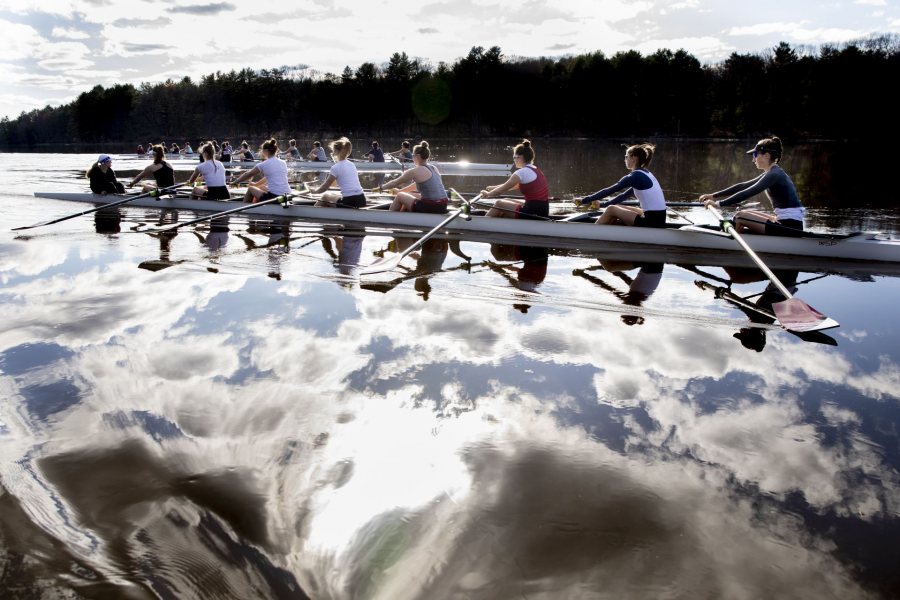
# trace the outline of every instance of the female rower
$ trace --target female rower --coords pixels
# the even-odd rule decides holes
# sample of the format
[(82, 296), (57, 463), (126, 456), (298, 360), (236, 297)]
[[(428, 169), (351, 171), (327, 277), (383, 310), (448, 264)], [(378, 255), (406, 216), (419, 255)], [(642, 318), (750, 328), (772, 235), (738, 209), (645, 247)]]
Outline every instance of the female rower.
[(262, 148), (263, 160), (251, 169), (243, 173), (231, 182), (236, 184), (260, 174), (266, 178), (266, 187), (249, 185), (244, 197), (244, 202), (255, 202), (267, 200), (282, 195), (291, 194), (291, 190), (288, 179), (288, 170), (285, 161), (278, 157), (278, 147), (275, 139), (269, 139), (263, 143)]
[(289, 142), (289, 148), (283, 152), (279, 153), (283, 157), (287, 157), (291, 159), (300, 159), (300, 152), (297, 147), (297, 143), (295, 139), (291, 139)]
[[(329, 173), (325, 180), (313, 193), (324, 193), (316, 206), (335, 206), (341, 208), (360, 208), (366, 206), (366, 199), (359, 178), (356, 166), (348, 160), (352, 150), (352, 144), (345, 136), (332, 142), (330, 146), (335, 164), (330, 168)], [(340, 192), (327, 191), (336, 180)]]
[(90, 188), (93, 193), (102, 195), (120, 193), (124, 192), (124, 186), (117, 179), (112, 167), (112, 159), (109, 155), (101, 154), (98, 158), (97, 162), (91, 165), (85, 175), (90, 181)]
[(513, 159), (517, 169), (506, 182), (497, 186), (490, 186), (481, 192), (481, 198), (489, 198), (496, 197), (507, 191), (517, 188), (522, 192), (525, 200), (509, 199), (497, 200), (487, 213), (487, 217), (497, 217), (531, 219), (549, 216), (549, 193), (546, 178), (539, 168), (533, 164), (535, 153), (531, 142), (526, 139), (521, 142), (514, 148)]
[(325, 151), (320, 141), (315, 141), (311, 150), (307, 155), (307, 159), (316, 162), (327, 162), (327, 157)]
[(139, 144), (137, 147), (137, 155), (139, 156), (143, 156), (147, 153), (146, 152), (143, 145)]
[(752, 150), (747, 151), (752, 157), (754, 163), (763, 173), (754, 179), (733, 185), (723, 190), (710, 194), (701, 195), (699, 199), (706, 205), (725, 206), (736, 204), (764, 191), (773, 204), (774, 214), (759, 211), (743, 210), (735, 213), (734, 222), (737, 230), (772, 235), (789, 235), (803, 230), (803, 220), (805, 211), (799, 199), (794, 183), (779, 164), (784, 149), (781, 141), (776, 135), (759, 141)]
[(218, 158), (223, 162), (230, 162), (232, 158), (232, 154), (233, 150), (230, 144), (229, 140), (224, 140), (220, 150)]
[(189, 141), (186, 141), (181, 151), (183, 155), (189, 155), (194, 154), (194, 151)]
[(164, 146), (156, 145), (151, 148), (154, 158), (153, 162), (149, 165), (140, 173), (133, 178), (127, 187), (132, 187), (139, 181), (150, 175), (154, 177), (154, 182), (145, 182), (142, 187), (142, 192), (147, 192), (154, 189), (174, 186), (174, 169), (166, 159)]
[[(655, 148), (654, 144), (645, 143), (629, 146), (625, 153), (625, 165), (631, 172), (613, 185), (582, 198), (581, 203), (592, 202), (597, 207), (601, 206), (599, 200), (611, 194), (624, 190), (625, 191), (601, 205), (608, 207), (596, 221), (597, 224), (618, 224), (643, 227), (664, 227), (666, 222), (666, 203), (663, 192), (656, 178), (647, 168), (652, 159)], [(641, 207), (621, 206), (614, 206), (632, 197), (637, 197)]]
[(389, 153), (391, 155), (396, 157), (400, 159), (401, 163), (405, 164), (413, 161), (413, 153), (410, 148), (410, 143), (407, 139), (401, 143), (401, 147), (399, 150)]
[[(378, 186), (379, 190), (410, 184), (406, 188), (397, 193), (389, 210), (434, 213), (446, 213), (448, 201), (441, 176), (435, 167), (427, 162), (430, 156), (430, 149), (427, 141), (423, 141), (416, 145), (412, 153), (413, 157), (414, 167), (407, 170), (400, 176), (390, 181)], [(412, 191), (414, 185), (416, 192)]]
[(244, 161), (251, 161), (255, 160), (255, 158), (252, 151), (250, 150), (248, 142), (245, 140), (241, 142), (240, 149), (238, 150), (239, 160), (243, 162)]
[(212, 142), (206, 142), (200, 146), (200, 154), (203, 160), (195, 169), (188, 181), (188, 185), (192, 185), (198, 177), (202, 177), (205, 185), (193, 187), (192, 196), (196, 198), (205, 197), (209, 199), (224, 200), (230, 199), (230, 194), (226, 185), (226, 178), (224, 166), (215, 157), (215, 147)]
[(380, 147), (378, 141), (373, 141), (371, 145), (371, 150), (365, 155), (370, 158), (370, 162), (385, 162), (384, 153)]

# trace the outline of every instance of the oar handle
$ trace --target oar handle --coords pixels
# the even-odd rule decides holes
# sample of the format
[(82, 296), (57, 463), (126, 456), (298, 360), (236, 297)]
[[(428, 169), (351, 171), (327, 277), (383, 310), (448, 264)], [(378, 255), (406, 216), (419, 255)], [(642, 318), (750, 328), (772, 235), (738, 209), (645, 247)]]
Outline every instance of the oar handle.
[(714, 205), (711, 203), (705, 206), (714, 216), (719, 222), (722, 229), (738, 242), (750, 257), (776, 287), (784, 296), (788, 300), (794, 297), (777, 277), (749, 246), (730, 221), (724, 218)]

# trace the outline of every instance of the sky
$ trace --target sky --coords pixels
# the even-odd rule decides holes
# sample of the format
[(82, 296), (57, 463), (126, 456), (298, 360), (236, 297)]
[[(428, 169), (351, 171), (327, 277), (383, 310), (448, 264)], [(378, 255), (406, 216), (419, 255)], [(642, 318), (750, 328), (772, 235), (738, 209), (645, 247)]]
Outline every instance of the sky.
[(734, 52), (764, 52), (784, 40), (794, 46), (845, 42), (878, 33), (900, 33), (900, 0), (797, 0), (789, 1), (679, 0), (672, 2), (653, 0), (620, 1), (610, 0), (426, 0), (416, 3), (379, 0), (310, 0), (294, 5), (283, 0), (152, 0), (42, 0), (38, 2), (0, 0), (0, 38), (9, 41), (0, 59), (0, 117), (14, 118), (24, 111), (66, 103), (98, 84), (158, 82), (248, 67), (256, 69), (301, 65), (320, 73), (340, 73), (346, 65), (354, 69), (363, 62), (386, 63), (391, 54), (401, 51), (430, 64), (450, 63), (466, 55), (473, 46), (499, 46), (505, 56), (558, 56), (598, 51), (609, 54), (634, 49), (646, 54), (661, 48), (688, 50), (704, 63), (716, 63)]

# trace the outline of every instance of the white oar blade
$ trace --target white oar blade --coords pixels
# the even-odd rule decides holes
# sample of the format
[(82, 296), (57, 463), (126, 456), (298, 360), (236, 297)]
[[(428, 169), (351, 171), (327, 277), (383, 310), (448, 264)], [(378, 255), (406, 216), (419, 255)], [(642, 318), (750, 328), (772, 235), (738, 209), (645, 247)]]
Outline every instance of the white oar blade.
[(375, 274), (392, 270), (396, 267), (399, 262), (400, 254), (396, 254), (389, 257), (382, 257), (377, 260), (368, 266), (360, 270), (360, 274), (363, 275)]
[(795, 332), (804, 332), (817, 331), (837, 327), (839, 323), (816, 310), (798, 298), (794, 297), (787, 300), (772, 304), (773, 310), (779, 322), (785, 329)]

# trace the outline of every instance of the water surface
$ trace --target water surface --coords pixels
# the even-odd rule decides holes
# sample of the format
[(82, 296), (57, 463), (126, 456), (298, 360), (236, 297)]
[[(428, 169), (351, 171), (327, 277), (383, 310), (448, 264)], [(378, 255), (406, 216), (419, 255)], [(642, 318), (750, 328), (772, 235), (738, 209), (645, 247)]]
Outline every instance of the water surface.
[[(132, 207), (16, 234), (7, 229), (84, 209), (82, 205), (30, 198), (33, 189), (81, 189), (88, 155), (0, 155), (4, 221), (0, 247), (0, 586), (10, 597), (161, 598), (619, 598), (623, 597), (824, 598), (896, 597), (900, 589), (894, 546), (900, 532), (900, 407), (900, 333), (895, 315), (900, 283), (893, 268), (874, 265), (809, 265), (795, 274), (801, 297), (842, 324), (810, 342), (716, 296), (714, 285), (746, 297), (765, 291), (766, 281), (738, 260), (651, 259), (615, 248), (527, 248), (465, 240), (431, 242), (392, 272), (360, 279), (357, 267), (412, 241), (379, 232), (257, 222), (244, 218), (161, 237), (131, 231), (138, 226), (193, 217)], [(812, 146), (796, 153), (792, 172), (811, 208), (810, 224), (823, 230), (896, 229), (896, 199), (840, 197), (820, 177), (841, 154)], [(667, 154), (662, 144), (655, 171), (667, 189), (705, 192), (754, 175), (738, 144), (684, 144)], [(547, 142), (545, 166), (560, 199), (602, 187), (623, 174), (617, 143), (588, 142), (590, 153)], [(478, 146), (471, 160), (489, 160), (508, 151), (500, 142)], [(497, 180), (450, 181), (465, 192)], [(701, 209), (685, 209), (687, 219), (710, 222)], [(466, 149), (461, 142), (444, 146), (456, 156)]]

